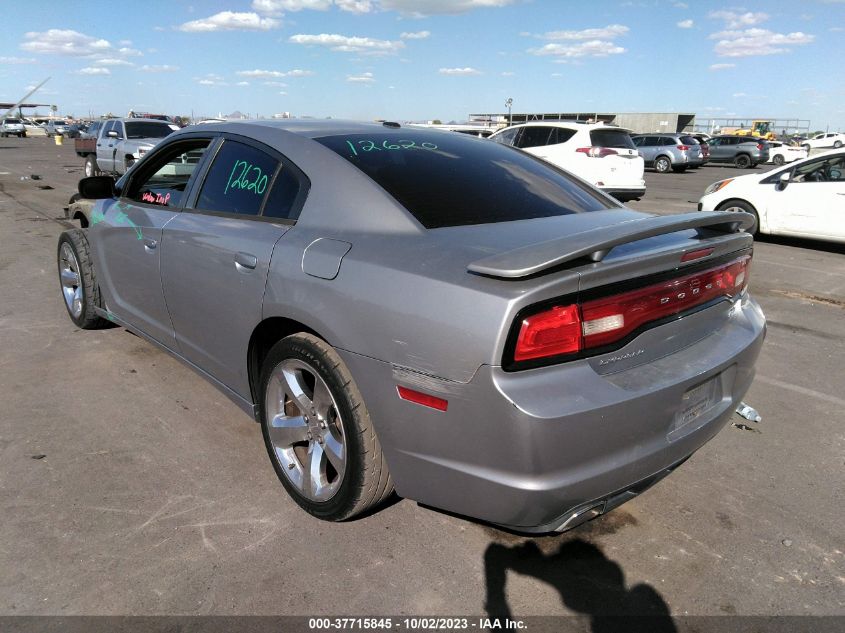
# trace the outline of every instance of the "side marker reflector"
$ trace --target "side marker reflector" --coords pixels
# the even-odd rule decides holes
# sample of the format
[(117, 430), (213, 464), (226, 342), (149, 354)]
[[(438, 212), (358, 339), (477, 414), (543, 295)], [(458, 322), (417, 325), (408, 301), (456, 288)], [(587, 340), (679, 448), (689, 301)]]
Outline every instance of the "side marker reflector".
[(397, 386), (397, 391), (400, 398), (401, 399), (444, 412), (447, 411), (448, 405), (447, 400), (426, 394), (401, 386)]

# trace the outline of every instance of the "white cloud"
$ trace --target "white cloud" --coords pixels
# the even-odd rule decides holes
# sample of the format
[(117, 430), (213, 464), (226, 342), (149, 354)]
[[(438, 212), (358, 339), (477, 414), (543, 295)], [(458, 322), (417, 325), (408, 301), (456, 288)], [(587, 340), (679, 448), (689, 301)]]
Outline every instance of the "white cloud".
[(157, 73), (175, 72), (179, 70), (179, 66), (169, 65), (144, 65), (139, 69), (144, 72)]
[(256, 69), (254, 70), (249, 70), (237, 71), (236, 75), (244, 77), (269, 79), (289, 77), (302, 77), (314, 75), (314, 72), (309, 70), (295, 69), (288, 71), (281, 71)]
[(217, 74), (213, 73), (209, 73), (202, 77), (196, 77), (194, 78), (197, 83), (201, 85), (212, 86), (225, 86), (229, 85), (225, 82), (223, 77)]
[(141, 56), (144, 54), (139, 50), (127, 47), (123, 47), (117, 50), (120, 55), (127, 56)]
[(95, 61), (94, 63), (99, 66), (134, 66), (134, 64), (126, 60), (117, 58), (103, 58)]
[(255, 12), (238, 12), (224, 11), (206, 18), (187, 22), (178, 27), (180, 31), (191, 32), (209, 32), (238, 30), (243, 31), (265, 31), (281, 27), (281, 21), (270, 17), (261, 17)]
[(682, 2), (673, 2), (673, 6), (677, 8), (684, 9), (688, 9), (689, 7), (688, 3)]
[(125, 39), (119, 41), (119, 45), (121, 46), (128, 47), (132, 45), (132, 40)]
[(845, 31), (845, 28), (841, 27), (832, 27), (828, 29), (828, 30), (832, 32), (840, 32)]
[(463, 76), (478, 75), (483, 74), (478, 70), (471, 67), (466, 67), (462, 68), (459, 67), (455, 68), (440, 68), (438, 71), (439, 74), (455, 76)]
[(394, 10), (413, 17), (419, 17), (437, 14), (458, 14), (481, 8), (487, 8), (500, 7), (512, 4), (517, 0), (380, 0), (379, 5), (384, 10)]
[(101, 55), (112, 51), (113, 47), (108, 40), (95, 38), (72, 30), (51, 29), (44, 32), (27, 32), (24, 36), (25, 41), (21, 44), (20, 48), (26, 51), (43, 54), (54, 54), (70, 56), (84, 56)]
[(400, 40), (396, 41), (382, 40), (366, 37), (347, 36), (336, 34), (321, 34), (317, 35), (297, 34), (289, 37), (289, 42), (299, 44), (325, 46), (333, 51), (344, 52), (352, 52), (371, 55), (383, 55), (395, 53), (406, 45)]
[(545, 45), (538, 49), (529, 49), (529, 53), (540, 56), (554, 56), (560, 61), (585, 57), (608, 57), (606, 56), (625, 53), (626, 49), (613, 42), (600, 40), (593, 40), (572, 45), (564, 45), (552, 43)]
[(111, 73), (108, 68), (98, 67), (85, 67), (76, 72), (77, 74), (90, 75), (110, 75)]
[(376, 81), (372, 72), (365, 72), (358, 75), (348, 75), (346, 79), (347, 82), (358, 83), (373, 83)]
[(691, 19), (688, 19), (677, 22), (676, 26), (680, 28), (687, 29), (692, 28), (694, 25), (694, 21)]
[(500, 75), (504, 77), (511, 77), (516, 75), (516, 73), (511, 71), (505, 71), (500, 73)]
[(335, 4), (340, 10), (353, 13), (368, 13), (374, 10), (374, 6), (372, 0), (335, 0)]
[(572, 41), (595, 40), (611, 40), (628, 33), (630, 29), (626, 26), (617, 24), (613, 24), (602, 28), (592, 28), (581, 30), (568, 30), (547, 32), (541, 35), (537, 35), (538, 38), (553, 41)]
[(427, 39), (431, 34), (429, 31), (425, 30), (424, 31), (414, 32), (402, 32), (400, 35), (400, 39), (407, 40), (414, 40)]
[(733, 93), (732, 97), (737, 98), (747, 97), (748, 96), (747, 93), (741, 92), (736, 92), (738, 93)]
[(263, 81), (262, 84), (266, 86), (274, 87), (279, 88), (284, 88), (288, 86), (286, 83), (272, 80), (270, 81)]
[(32, 58), (26, 58), (16, 57), (0, 57), (0, 64), (12, 64), (16, 65), (27, 64), (32, 64), (36, 63), (36, 59)]
[(745, 27), (756, 25), (769, 19), (769, 15), (762, 12), (751, 12), (739, 13), (735, 11), (725, 10), (709, 12), (708, 16), (712, 19), (720, 19), (724, 21), (726, 29), (739, 29)]
[(153, 26), (153, 30), (157, 32), (163, 32), (166, 30), (165, 27), (159, 26), (155, 26), (154, 28)]
[(240, 87), (249, 86), (250, 84), (250, 82), (246, 81), (241, 81), (234, 84), (237, 86), (242, 86)]
[(740, 57), (770, 55), (789, 52), (789, 46), (804, 45), (810, 43), (815, 39), (813, 35), (797, 32), (785, 34), (777, 33), (764, 29), (752, 28), (743, 30), (730, 30), (718, 32), (710, 35), (710, 39), (718, 40), (714, 48), (717, 55), (724, 57)]
[(735, 63), (717, 63), (709, 66), (709, 70), (714, 71), (722, 70), (736, 67)]
[(295, 12), (303, 10), (325, 10), (331, 7), (333, 3), (332, 0), (252, 0), (251, 8), (258, 12), (263, 14), (277, 16), (286, 12)]

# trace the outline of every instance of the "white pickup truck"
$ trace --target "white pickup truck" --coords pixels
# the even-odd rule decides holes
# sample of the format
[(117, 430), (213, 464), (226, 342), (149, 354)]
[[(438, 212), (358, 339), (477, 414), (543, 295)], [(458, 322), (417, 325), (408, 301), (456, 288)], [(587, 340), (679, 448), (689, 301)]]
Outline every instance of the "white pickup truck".
[[(152, 119), (113, 119), (104, 122), (101, 126), (95, 142), (94, 152), (85, 154), (85, 176), (92, 176), (101, 173), (124, 174), (132, 164), (164, 138), (179, 128), (174, 124)], [(81, 155), (79, 149), (76, 152)]]

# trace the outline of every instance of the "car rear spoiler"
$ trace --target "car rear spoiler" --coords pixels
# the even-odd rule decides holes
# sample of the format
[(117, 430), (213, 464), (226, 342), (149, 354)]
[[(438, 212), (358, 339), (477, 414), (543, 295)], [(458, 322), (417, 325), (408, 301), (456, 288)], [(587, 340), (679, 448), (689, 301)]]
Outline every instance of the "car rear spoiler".
[(599, 262), (616, 246), (664, 234), (691, 229), (704, 229), (720, 233), (734, 233), (744, 229), (750, 229), (756, 221), (751, 214), (740, 212), (692, 212), (685, 214), (649, 217), (594, 229), (529, 245), (483, 258), (470, 263), (467, 268), (469, 272), (486, 276), (509, 279), (524, 278), (575, 260), (584, 259), (593, 262)]

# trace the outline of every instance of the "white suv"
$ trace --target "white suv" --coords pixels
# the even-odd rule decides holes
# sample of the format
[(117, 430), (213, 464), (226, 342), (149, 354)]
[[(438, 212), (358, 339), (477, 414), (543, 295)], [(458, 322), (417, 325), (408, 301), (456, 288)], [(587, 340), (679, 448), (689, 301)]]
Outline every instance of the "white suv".
[(642, 197), (646, 189), (644, 178), (644, 160), (638, 153), (628, 130), (614, 126), (571, 122), (543, 121), (516, 125), (497, 131), (489, 139), (519, 148), (570, 172), (623, 202)]

